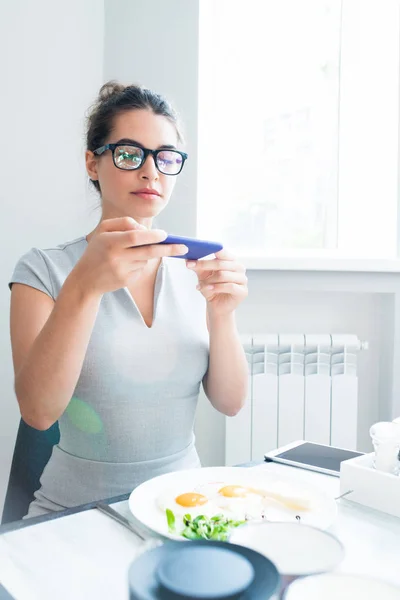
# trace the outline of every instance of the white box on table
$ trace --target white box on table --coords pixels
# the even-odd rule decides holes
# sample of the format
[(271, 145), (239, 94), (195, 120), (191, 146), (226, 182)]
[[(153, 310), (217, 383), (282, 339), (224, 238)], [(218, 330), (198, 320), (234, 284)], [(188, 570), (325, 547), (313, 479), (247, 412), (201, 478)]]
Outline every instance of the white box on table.
[(351, 459), (341, 462), (340, 479), (340, 493), (343, 494), (350, 490), (354, 491), (346, 497), (346, 499), (389, 514), (400, 518), (400, 476), (398, 476), (373, 469), (373, 463), (374, 453), (370, 453)]

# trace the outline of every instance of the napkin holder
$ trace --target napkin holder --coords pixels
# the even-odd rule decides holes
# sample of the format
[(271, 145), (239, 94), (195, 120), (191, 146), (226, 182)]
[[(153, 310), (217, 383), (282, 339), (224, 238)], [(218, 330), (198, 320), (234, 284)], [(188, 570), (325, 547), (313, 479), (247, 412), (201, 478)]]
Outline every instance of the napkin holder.
[(377, 470), (373, 468), (374, 452), (341, 462), (340, 476), (340, 495), (352, 491), (346, 495), (346, 499), (383, 512), (396, 517), (400, 517), (400, 476), (395, 475)]

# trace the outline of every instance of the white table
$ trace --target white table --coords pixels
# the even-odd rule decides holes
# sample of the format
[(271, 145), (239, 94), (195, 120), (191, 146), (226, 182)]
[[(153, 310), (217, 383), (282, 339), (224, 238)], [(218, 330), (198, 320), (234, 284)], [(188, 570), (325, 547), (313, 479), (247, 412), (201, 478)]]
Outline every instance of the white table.
[[(128, 600), (127, 575), (129, 566), (141, 550), (142, 543), (133, 533), (97, 510), (88, 510), (7, 532), (0, 536), (0, 581), (16, 600), (111, 600)], [(346, 556), (338, 571), (361, 574), (379, 578), (400, 586), (400, 520), (343, 499), (338, 501), (339, 508), (338, 519), (330, 531), (340, 539), (345, 546)], [(251, 469), (256, 470), (266, 470), (289, 475), (303, 482), (309, 482), (335, 497), (339, 495), (339, 478), (329, 476), (271, 463), (265, 463)], [(111, 506), (129, 518), (128, 503), (124, 501)]]

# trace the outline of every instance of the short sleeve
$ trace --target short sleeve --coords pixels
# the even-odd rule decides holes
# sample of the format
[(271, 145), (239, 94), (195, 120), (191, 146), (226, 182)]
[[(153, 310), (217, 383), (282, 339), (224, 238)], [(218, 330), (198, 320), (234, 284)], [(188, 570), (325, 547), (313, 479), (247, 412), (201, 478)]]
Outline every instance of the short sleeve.
[(9, 288), (11, 289), (13, 283), (19, 283), (24, 284), (39, 290), (45, 293), (55, 300), (54, 291), (48, 266), (42, 252), (38, 248), (33, 248), (20, 258), (15, 267), (11, 278), (9, 282)]

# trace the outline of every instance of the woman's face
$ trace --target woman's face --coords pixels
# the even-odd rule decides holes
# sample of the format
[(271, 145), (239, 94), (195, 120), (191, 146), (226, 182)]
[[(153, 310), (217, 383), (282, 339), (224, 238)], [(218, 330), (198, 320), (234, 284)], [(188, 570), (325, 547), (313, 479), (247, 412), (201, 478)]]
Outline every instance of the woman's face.
[[(176, 182), (176, 176), (164, 175), (157, 170), (152, 155), (149, 155), (144, 163), (138, 170), (123, 170), (115, 167), (111, 150), (107, 150), (100, 156), (96, 156), (90, 151), (86, 151), (86, 165), (88, 174), (91, 179), (98, 180), (101, 189), (103, 219), (124, 216), (129, 216), (142, 223), (151, 224), (152, 218), (159, 214), (168, 202)], [(113, 128), (105, 144), (118, 142), (122, 140), (126, 143), (135, 143), (145, 148), (154, 150), (167, 146), (177, 147), (177, 132), (174, 126), (166, 117), (154, 114), (151, 110), (134, 109), (118, 115), (114, 120)], [(151, 189), (154, 193), (140, 192), (147, 189)]]

